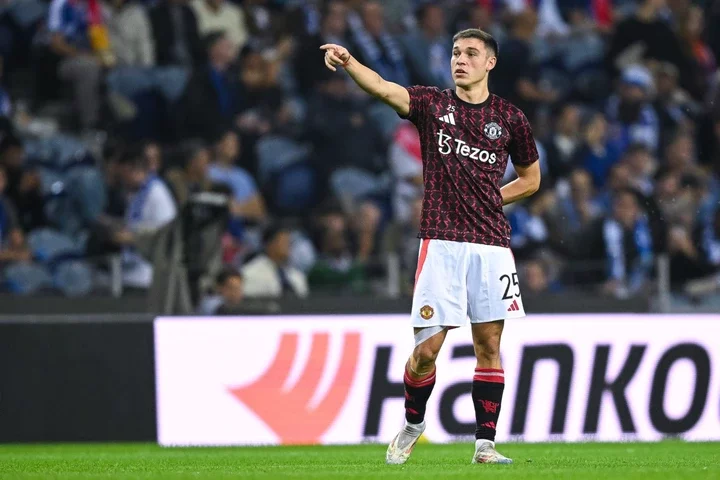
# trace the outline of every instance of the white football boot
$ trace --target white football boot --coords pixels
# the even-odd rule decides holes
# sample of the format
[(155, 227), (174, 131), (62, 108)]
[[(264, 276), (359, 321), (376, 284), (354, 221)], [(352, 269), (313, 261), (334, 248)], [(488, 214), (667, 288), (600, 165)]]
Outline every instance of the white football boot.
[(386, 464), (404, 464), (410, 456), (418, 440), (424, 431), (426, 426), (425, 420), (419, 424), (411, 424), (406, 421), (405, 426), (395, 437), (388, 447), (386, 455)]
[(493, 441), (478, 439), (476, 443), (475, 453), (472, 460), (473, 464), (479, 463), (496, 464), (512, 464), (513, 461), (497, 452), (495, 448), (495, 444)]

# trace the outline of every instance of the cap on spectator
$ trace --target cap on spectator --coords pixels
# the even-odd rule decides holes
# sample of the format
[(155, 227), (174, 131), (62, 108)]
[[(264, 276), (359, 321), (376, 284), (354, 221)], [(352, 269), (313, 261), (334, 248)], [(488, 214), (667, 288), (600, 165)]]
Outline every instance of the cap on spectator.
[(621, 79), (623, 83), (640, 87), (646, 90), (652, 89), (653, 85), (653, 79), (649, 70), (641, 65), (632, 65), (627, 67), (623, 70)]

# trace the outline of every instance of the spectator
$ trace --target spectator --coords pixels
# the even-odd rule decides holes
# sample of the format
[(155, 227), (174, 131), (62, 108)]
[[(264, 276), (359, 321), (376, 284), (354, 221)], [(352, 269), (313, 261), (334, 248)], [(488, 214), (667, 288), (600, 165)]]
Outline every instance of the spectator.
[(709, 114), (704, 123), (705, 134), (704, 149), (705, 150), (704, 154), (703, 162), (716, 176), (720, 175), (720, 107), (717, 112)]
[(366, 293), (367, 285), (365, 263), (354, 257), (351, 251), (348, 239), (347, 225), (343, 222), (332, 226), (328, 225), (321, 230), (318, 241), (320, 247), (318, 259), (308, 276), (308, 282), (314, 291), (321, 289), (327, 290), (350, 291), (356, 293)]
[(678, 33), (684, 52), (693, 68), (691, 82), (688, 87), (696, 98), (700, 98), (706, 91), (711, 80), (717, 69), (716, 57), (712, 50), (703, 37), (703, 30), (705, 25), (704, 13), (701, 7), (697, 5), (688, 5), (687, 11), (678, 20), (680, 24)]
[(194, 0), (191, 5), (196, 15), (198, 23), (198, 29), (201, 36), (206, 36), (215, 32), (223, 33), (232, 46), (233, 57), (235, 58), (248, 41), (248, 29), (245, 19), (245, 15), (242, 9), (233, 3), (226, 0)]
[(571, 104), (566, 104), (561, 107), (555, 123), (555, 129), (552, 135), (545, 143), (546, 152), (548, 160), (548, 166), (550, 177), (555, 181), (564, 177), (574, 168), (578, 151), (581, 144), (581, 134), (580, 130), (581, 110), (577, 105)]
[(318, 49), (324, 44), (331, 43), (343, 45), (347, 43), (346, 39), (347, 31), (347, 9), (343, 2), (338, 0), (330, 0), (324, 4), (322, 9), (321, 28), (318, 34), (302, 39), (299, 44), (298, 50), (294, 56), (293, 63), (294, 74), (298, 85), (299, 92), (309, 97), (325, 77), (323, 69), (307, 68), (317, 62)]
[(632, 180), (630, 170), (628, 166), (621, 162), (617, 162), (610, 170), (607, 180), (603, 189), (598, 192), (595, 202), (602, 211), (607, 212), (612, 209), (613, 201), (615, 194), (619, 191), (632, 188)]
[(461, 5), (456, 14), (452, 23), (452, 31), (456, 32), (470, 28), (479, 28), (484, 31), (491, 33), (498, 43), (503, 43), (506, 33), (498, 20), (500, 20), (500, 15), (494, 15), (493, 8), (494, 2), (474, 2)]
[(269, 141), (279, 140), (284, 143), (283, 153), (290, 154), (287, 144), (296, 131), (294, 109), (287, 100), (279, 83), (280, 63), (268, 61), (259, 50), (246, 49), (241, 60), (241, 69), (239, 79), (240, 112), (236, 118), (235, 125), (240, 133), (243, 149), (238, 163), (251, 173), (259, 175), (263, 166), (259, 165), (256, 153), (260, 148), (258, 143), (265, 135)]
[[(706, 20), (705, 25), (716, 25), (720, 24), (720, 0), (710, 0), (705, 3), (705, 16)], [(706, 28), (704, 33), (709, 45), (713, 52), (716, 59), (720, 58), (720, 31), (716, 28)]]
[(244, 134), (256, 138), (270, 132), (286, 132), (290, 127), (292, 116), (289, 106), (286, 102), (278, 80), (279, 72), (279, 65), (268, 61), (258, 50), (247, 50), (241, 60), (240, 83), (240, 91), (242, 98), (241, 107), (242, 111), (237, 120), (237, 125)]
[(25, 242), (23, 231), (18, 225), (17, 220), (16, 213), (12, 204), (4, 195), (5, 188), (7, 187), (7, 179), (4, 168), (0, 165), (0, 266), (7, 263), (23, 261), (29, 261), (31, 258), (31, 253)]
[(377, 72), (383, 79), (408, 87), (410, 80), (405, 58), (401, 47), (397, 40), (385, 29), (382, 3), (371, 0), (361, 5), (359, 14), (355, 12), (350, 12), (350, 23), (353, 35), (354, 53), (360, 62)]
[(699, 115), (699, 105), (683, 90), (678, 86), (679, 72), (672, 63), (664, 62), (658, 65), (655, 76), (656, 94), (654, 106), (658, 116), (660, 131), (660, 144), (664, 146), (675, 130), (679, 128), (686, 129), (690, 128), (693, 120)]
[(218, 184), (224, 184), (231, 188), (235, 204), (234, 211), (238, 217), (255, 222), (264, 222), (267, 214), (264, 201), (252, 176), (245, 170), (234, 165), (240, 154), (240, 142), (237, 134), (233, 130), (229, 130), (223, 134), (215, 145), (213, 162), (210, 166), (208, 173), (209, 179)]
[(610, 170), (616, 164), (620, 157), (620, 151), (618, 147), (615, 143), (609, 141), (609, 131), (607, 121), (602, 113), (593, 113), (584, 127), (584, 141), (578, 152), (578, 165), (586, 169), (591, 175), (595, 187), (600, 188), (604, 187)]
[(100, 86), (103, 65), (99, 56), (93, 51), (90, 41), (88, 26), (89, 7), (88, 0), (71, 1), (67, 0), (53, 0), (50, 6), (47, 23), (47, 27), (50, 34), (50, 51), (58, 65), (57, 74), (61, 80), (68, 82), (72, 85), (74, 98), (74, 106), (79, 118), (81, 128), (85, 130), (94, 128), (98, 125), (101, 101)]
[(423, 174), (422, 155), (418, 130), (409, 122), (402, 122), (396, 130), (389, 152), (389, 160), (395, 182), (395, 187), (393, 203), (393, 208), (395, 220), (403, 224), (408, 222), (413, 212), (412, 205), (417, 197), (422, 197), (423, 187)]
[(250, 298), (266, 297), (277, 298), (284, 296), (304, 297), (308, 296), (308, 287), (305, 275), (300, 271), (287, 265), (290, 254), (290, 248), (291, 234), (290, 230), (284, 227), (275, 225), (268, 228), (263, 235), (263, 251), (243, 266), (242, 272), (245, 282), (245, 295)]
[(513, 234), (511, 238), (511, 247), (516, 257), (520, 260), (536, 255), (540, 250), (546, 246), (550, 239), (550, 235), (547, 220), (556, 203), (556, 199), (552, 190), (545, 188), (532, 196), (522, 204), (517, 206), (509, 212), (508, 218)]
[(448, 66), (451, 60), (450, 55), (452, 42), (446, 30), (444, 10), (440, 5), (425, 4), (420, 7), (418, 13), (419, 29), (405, 35), (402, 39), (404, 52), (411, 74), (412, 83), (431, 86), (436, 86), (443, 89), (455, 86)]
[(611, 141), (619, 151), (624, 151), (631, 143), (643, 143), (654, 152), (659, 148), (659, 121), (651, 101), (651, 95), (653, 88), (653, 80), (649, 70), (639, 65), (628, 66), (623, 71), (619, 91), (608, 100), (606, 112), (611, 129)]
[(153, 44), (149, 17), (146, 11), (141, 5), (134, 3), (130, 0), (108, 0), (105, 19), (110, 39), (110, 43), (113, 55), (116, 60), (116, 65), (122, 67), (152, 67), (155, 63), (155, 45)]
[(244, 294), (244, 281), (241, 273), (236, 270), (227, 268), (218, 275), (216, 282), (217, 288), (219, 295), (219, 304), (213, 313), (216, 315), (223, 315), (235, 313), (242, 306)]
[(403, 272), (410, 274), (402, 280), (403, 291), (408, 294), (412, 294), (412, 290), (414, 286), (416, 270), (417, 269), (420, 243), (418, 233), (420, 229), (421, 216), (423, 200), (422, 196), (418, 195), (412, 201), (410, 205), (411, 213), (408, 218), (400, 223), (399, 240), (401, 255), (400, 259)]
[(148, 164), (150, 171), (155, 174), (159, 174), (163, 168), (163, 152), (161, 146), (157, 142), (151, 141), (146, 141), (143, 146), (143, 155)]
[(183, 167), (170, 169), (166, 175), (167, 180), (177, 201), (178, 206), (182, 208), (187, 204), (191, 196), (196, 193), (213, 191), (215, 185), (210, 178), (209, 173), (210, 154), (208, 149), (200, 141), (189, 141), (181, 147), (181, 155), (184, 161)]
[[(372, 125), (365, 107), (351, 99), (347, 82), (340, 75), (327, 75), (320, 88), (308, 105), (307, 138), (317, 146), (313, 158), (317, 171), (324, 180), (328, 179), (332, 172), (342, 167), (353, 167), (362, 171), (375, 173), (384, 170), (386, 165), (381, 153), (384, 146), (380, 133)], [(340, 157), (337, 152), (343, 152)]]
[(709, 269), (716, 271), (720, 268), (720, 208), (716, 208), (709, 221), (700, 223), (699, 228), (700, 241), (696, 243), (699, 245), (703, 261), (707, 265)]
[(6, 195), (16, 208), (18, 222), (22, 230), (28, 232), (48, 225), (48, 221), (45, 210), (45, 202), (42, 190), (40, 173), (35, 168), (29, 168), (25, 162), (25, 149), (22, 141), (12, 133), (4, 136), (0, 141), (0, 167), (4, 167), (7, 180), (7, 186)]
[(211, 141), (219, 131), (225, 131), (232, 125), (239, 110), (239, 93), (237, 83), (231, 76), (230, 68), (234, 58), (233, 48), (231, 43), (223, 33), (212, 33), (206, 37), (205, 42), (207, 46), (208, 62), (205, 66), (194, 71), (184, 93), (184, 130), (186, 134), (196, 136), (206, 141)]
[(630, 146), (623, 157), (623, 161), (629, 168), (632, 187), (646, 197), (651, 194), (654, 187), (653, 178), (657, 168), (657, 163), (651, 151), (644, 144), (638, 144)]
[(537, 66), (533, 64), (531, 42), (535, 36), (537, 24), (537, 17), (533, 10), (527, 9), (519, 13), (513, 18), (508, 38), (501, 44), (497, 64), (490, 77), (491, 89), (494, 93), (509, 100), (523, 110), (528, 118), (534, 119), (536, 109), (540, 104), (553, 102), (558, 99), (558, 94), (555, 90), (546, 89), (540, 85)]
[[(704, 277), (713, 273), (718, 265), (713, 265), (712, 260), (712, 249), (714, 245), (714, 236), (705, 237), (704, 233), (701, 228), (699, 234), (695, 235), (684, 225), (674, 225), (668, 231), (668, 252), (670, 256), (670, 276), (672, 289), (678, 289), (690, 281)], [(714, 235), (713, 226), (710, 231)]]
[[(573, 238), (603, 213), (593, 201), (594, 197), (594, 190), (591, 178), (588, 172), (582, 169), (576, 169), (569, 176), (569, 195), (563, 195), (558, 198), (558, 208), (552, 210), (550, 225), (551, 236), (555, 244), (562, 244)], [(571, 246), (566, 244), (563, 251)]]
[(277, 313), (277, 306), (265, 301), (254, 303), (245, 299), (244, 286), (244, 279), (242, 273), (231, 267), (225, 267), (216, 277), (213, 292), (205, 296), (201, 301), (197, 311), (199, 315), (211, 316), (214, 315), (251, 315), (273, 313)]
[(665, 153), (665, 159), (664, 166), (672, 172), (680, 176), (686, 173), (698, 172), (698, 167), (696, 163), (694, 139), (689, 133), (679, 132), (669, 141)]
[(522, 265), (523, 293), (533, 295), (539, 295), (551, 292), (554, 286), (551, 283), (549, 276), (549, 269), (547, 263), (539, 259), (531, 259)]
[[(654, 261), (654, 252), (650, 227), (638, 204), (636, 193), (626, 189), (617, 192), (613, 199), (612, 213), (600, 221), (593, 230), (591, 236), (601, 241), (588, 244), (593, 245), (595, 258), (605, 260), (606, 267), (602, 288), (603, 292), (620, 298), (639, 293), (643, 288), (647, 287)], [(587, 242), (593, 242), (588, 237)]]
[(681, 73), (682, 79), (681, 83), (686, 87), (691, 81), (689, 75), (691, 71), (688, 59), (684, 52), (677, 36), (662, 17), (662, 11), (665, 6), (665, 0), (641, 0), (636, 13), (618, 24), (610, 41), (606, 60), (607, 66), (613, 77), (626, 70), (629, 66), (643, 63), (648, 60), (669, 62), (675, 65)]
[(283, 17), (282, 12), (274, 11), (268, 4), (268, 0), (243, 0), (242, 4), (250, 34), (253, 40), (253, 47), (270, 56), (278, 55), (283, 56), (287, 54), (290, 45), (286, 39), (280, 41), (279, 37), (284, 34), (287, 29), (283, 21)]
[(159, 4), (151, 9), (150, 14), (157, 66), (179, 66), (190, 67), (201, 64), (206, 59), (206, 53), (203, 47), (198, 29), (197, 19), (191, 7), (187, 5), (187, 0), (160, 0)]
[(104, 223), (106, 219), (120, 219), (124, 217), (127, 199), (123, 188), (122, 167), (121, 161), (125, 153), (126, 146), (118, 141), (111, 139), (105, 144), (103, 153), (105, 189), (106, 195), (105, 206), (104, 210), (100, 216), (99, 223)]
[[(538, 34), (542, 37), (549, 37), (554, 38), (566, 36), (569, 32), (569, 27), (565, 22), (558, 7), (569, 2), (565, 2), (554, 0), (536, 0), (531, 5), (536, 8), (538, 19)], [(521, 0), (506, 0), (505, 3), (512, 14), (518, 14), (527, 9), (528, 3)]]
[(6, 89), (4, 80), (5, 74), (4, 60), (2, 56), (0, 56), (0, 118), (4, 118), (6, 119), (10, 118), (13, 112), (13, 108), (12, 101), (9, 94)]
[(166, 184), (151, 172), (148, 165), (139, 149), (130, 149), (124, 156), (122, 160), (122, 173), (124, 188), (130, 192), (123, 227), (112, 234), (112, 239), (115, 244), (123, 248), (123, 281), (127, 286), (139, 288), (148, 288), (152, 280), (152, 265), (134, 247), (142, 237), (150, 237), (177, 217), (177, 209), (171, 193)]

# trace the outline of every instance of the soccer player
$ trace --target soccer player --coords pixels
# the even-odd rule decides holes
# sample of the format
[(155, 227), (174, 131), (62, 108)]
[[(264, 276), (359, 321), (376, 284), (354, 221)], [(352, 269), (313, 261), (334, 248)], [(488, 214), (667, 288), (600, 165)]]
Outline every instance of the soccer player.
[[(492, 36), (478, 28), (458, 32), (453, 39), (451, 67), (455, 88), (442, 91), (435, 87), (414, 86), (406, 88), (383, 79), (375, 72), (359, 63), (344, 47), (334, 44), (323, 45), (326, 67), (333, 71), (342, 67), (363, 90), (392, 107), (400, 116), (413, 122), (419, 131), (423, 160), (424, 194), (419, 237), (421, 241), (412, 307), (415, 347), (405, 367), (405, 425), (388, 447), (386, 461), (390, 464), (405, 464), (425, 427), (424, 415), (436, 378), (435, 361), (449, 329), (471, 325), (476, 362), (471, 393), (476, 416), (476, 444), (472, 463), (513, 463), (496, 451), (494, 442), (504, 386), (504, 374), (500, 361), (500, 342), (505, 319), (524, 316), (514, 257), (509, 247), (510, 228), (503, 211), (503, 206), (529, 196), (538, 190), (541, 177), (537, 151), (529, 122), (521, 110), (488, 90), (488, 75), (497, 63), (498, 47)], [(510, 156), (518, 178), (501, 188), (501, 183)]]

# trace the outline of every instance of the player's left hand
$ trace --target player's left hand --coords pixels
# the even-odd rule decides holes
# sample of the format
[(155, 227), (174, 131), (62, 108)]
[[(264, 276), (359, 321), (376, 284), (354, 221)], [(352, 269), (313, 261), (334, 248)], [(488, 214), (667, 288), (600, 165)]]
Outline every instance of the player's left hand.
[(346, 48), (336, 44), (325, 44), (320, 47), (320, 49), (325, 51), (325, 64), (327, 68), (334, 72), (337, 70), (336, 66), (345, 66), (352, 56)]

